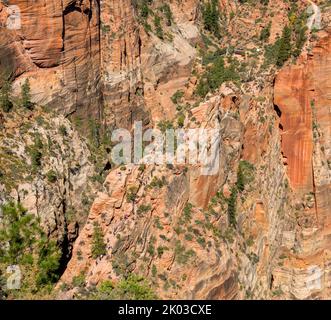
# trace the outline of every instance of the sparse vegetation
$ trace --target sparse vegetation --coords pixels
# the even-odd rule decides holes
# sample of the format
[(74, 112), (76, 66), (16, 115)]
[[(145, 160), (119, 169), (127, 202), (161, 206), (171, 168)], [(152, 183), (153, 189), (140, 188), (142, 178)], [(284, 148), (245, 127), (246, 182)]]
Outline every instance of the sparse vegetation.
[(23, 107), (27, 109), (32, 110), (33, 106), (33, 104), (31, 101), (30, 86), (29, 79), (26, 79), (24, 83), (22, 84), (21, 89), (21, 102)]
[(128, 189), (127, 193), (126, 198), (128, 202), (135, 202), (135, 201), (137, 197), (138, 188), (136, 186), (132, 186)]
[(175, 104), (176, 104), (180, 103), (182, 98), (183, 98), (184, 94), (185, 93), (181, 90), (177, 90), (179, 91), (176, 91), (174, 95), (171, 98), (172, 102)]
[(229, 81), (239, 81), (239, 76), (235, 68), (235, 64), (231, 62), (228, 67), (225, 66), (224, 59), (222, 56), (217, 57), (214, 62), (211, 66), (207, 66), (207, 69), (200, 79), (196, 89), (196, 94), (202, 97), (206, 96), (208, 92), (212, 92), (218, 89), (224, 82)]
[(2, 109), (4, 112), (8, 112), (12, 109), (13, 105), (12, 101), (11, 100), (12, 85), (10, 81), (6, 79), (3, 79), (3, 81), (2, 86), (0, 92), (0, 105)]
[(21, 205), (11, 202), (1, 207), (2, 217), (0, 224), (0, 271), (10, 265), (18, 265), (21, 271), (24, 276), (21, 280), (21, 290), (8, 291), (8, 294), (17, 297), (27, 297), (32, 293), (36, 294), (44, 290), (49, 291), (53, 283), (58, 280), (59, 260), (60, 262), (61, 253), (55, 241), (48, 240), (40, 226), (39, 221), (34, 215), (29, 214)]
[(117, 283), (116, 284), (111, 281), (105, 281), (100, 284), (96, 290), (96, 291), (91, 294), (91, 298), (95, 300), (119, 300), (117, 299), (126, 300), (151, 300), (158, 299), (147, 280), (141, 276), (134, 274), (132, 274), (125, 278), (124, 278)]
[(150, 204), (144, 205), (146, 204), (142, 204), (138, 207), (137, 212), (137, 214), (140, 215), (142, 215), (150, 211), (151, 210), (151, 206)]
[(38, 135), (36, 135), (34, 140), (34, 144), (28, 148), (28, 151), (30, 155), (31, 159), (31, 163), (34, 170), (41, 166), (41, 162), (43, 154), (43, 143), (40, 136)]
[(55, 183), (57, 180), (57, 175), (55, 171), (53, 170), (49, 170), (46, 175), (47, 176), (47, 180), (51, 183)]
[(269, 22), (267, 26), (262, 29), (260, 36), (260, 40), (262, 41), (266, 41), (268, 40), (270, 36), (271, 26), (271, 22)]
[(166, 179), (163, 175), (162, 178), (154, 177), (153, 178), (150, 184), (149, 183), (149, 187), (155, 189), (153, 188), (160, 189), (166, 185), (167, 183)]
[(202, 9), (202, 13), (204, 26), (205, 30), (206, 30), (210, 32), (215, 36), (220, 38), (219, 12), (218, 1), (216, 0), (208, 0), (204, 5)]
[(97, 222), (95, 225), (94, 223), (94, 228), (92, 238), (92, 250), (91, 248), (92, 257), (95, 259), (104, 255), (107, 253), (105, 241), (104, 243), (104, 236), (101, 228), (99, 224)]

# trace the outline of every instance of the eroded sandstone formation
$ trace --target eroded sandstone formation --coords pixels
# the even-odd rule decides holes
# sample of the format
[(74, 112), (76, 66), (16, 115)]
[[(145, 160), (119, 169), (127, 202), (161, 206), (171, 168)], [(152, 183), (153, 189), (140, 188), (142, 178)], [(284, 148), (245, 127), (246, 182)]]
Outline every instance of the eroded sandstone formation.
[(309, 54), (301, 56), (296, 65), (284, 68), (276, 78), (275, 89), (275, 103), (279, 109), (282, 146), (282, 152), (284, 156), (290, 183), (294, 193), (295, 210), (298, 224), (295, 230), (291, 231), (292, 244), (287, 243), (285, 246), (291, 253), (285, 267), (280, 269), (278, 282), (287, 281), (292, 284), (289, 289), (296, 298), (308, 298), (311, 294), (326, 298), (330, 293), (330, 262), (329, 239), (330, 221), (329, 214), (331, 209), (330, 202), (331, 187), (330, 162), (330, 78), (331, 44), (330, 30), (320, 33), (320, 40)]
[[(201, 0), (169, 1), (172, 16), (167, 20), (160, 6), (165, 3), (155, 0), (148, 9), (162, 16), (162, 30), (158, 30), (153, 14), (142, 17), (140, 2), (128, 0), (109, 0), (99, 1), (46, 1), (44, 7), (39, 0), (33, 3), (21, 0), (16, 2), (22, 10), (22, 29), (13, 32), (1, 27), (0, 67), (9, 71), (15, 79), (16, 93), (26, 77), (30, 78), (33, 101), (48, 105), (59, 113), (67, 115), (73, 113), (85, 119), (93, 115), (101, 119), (104, 126), (132, 128), (134, 120), (142, 120), (145, 128), (167, 120), (174, 126), (187, 128), (216, 127), (221, 137), (220, 162), (216, 175), (202, 176), (199, 166), (126, 165), (115, 169), (108, 159), (109, 168), (96, 174), (100, 176), (110, 170), (100, 191), (90, 182), (95, 170), (90, 161), (92, 155), (88, 145), (63, 117), (46, 118), (51, 128), (35, 124), (27, 132), (40, 134), (46, 143), (47, 135), (59, 145), (43, 164), (40, 175), (31, 181), (18, 182), (16, 187), (0, 185), (9, 195), (3, 201), (10, 197), (20, 200), (33, 213), (40, 214), (50, 235), (70, 239), (70, 259), (56, 288), (56, 297), (61, 299), (86, 298), (89, 292), (106, 280), (118, 281), (130, 273), (142, 274), (152, 285), (161, 299), (321, 299), (330, 297), (330, 275), (331, 149), (330, 82), (331, 50), (330, 9), (323, 7), (323, 31), (307, 30), (308, 38), (298, 58), (291, 57), (280, 70), (273, 64), (265, 49), (281, 36), (285, 25), (295, 23), (298, 16), (290, 16), (291, 5), (282, 1), (271, 1), (266, 5), (220, 0), (221, 38), (204, 33)], [(197, 98), (196, 89), (201, 75), (212, 65), (215, 52), (224, 56), (228, 64), (234, 61), (240, 78), (225, 82), (202, 98)], [(29, 162), (28, 153), (21, 150), (34, 143), (29, 137), (19, 138), (19, 129), (6, 117), (0, 115), (0, 126), (4, 124), (5, 132), (11, 134), (10, 145), (18, 144), (15, 155)], [(100, 226), (106, 246), (106, 253), (96, 258), (92, 255), (93, 232), (96, 225)], [(54, 192), (44, 177), (53, 166), (61, 177)], [(77, 230), (77, 214), (72, 225), (68, 219), (68, 205), (79, 212), (90, 212), (79, 220), (81, 227)], [(240, 176), (244, 170), (245, 187), (234, 195)], [(8, 17), (5, 7), (0, 4), (0, 20), (2, 24)], [(269, 37), (262, 42), (260, 33), (270, 25)], [(74, 280), (82, 275), (84, 293)], [(231, 200), (235, 202), (235, 212), (230, 210)], [(300, 2), (299, 7), (304, 11), (306, 3)], [(178, 101), (172, 97), (180, 91)], [(68, 133), (63, 136), (63, 125)], [(33, 121), (38, 115), (29, 115)]]
[[(100, 72), (99, 11), (99, 5), (97, 0), (71, 1), (21, 1), (6, 1), (6, 5), (0, 3), (0, 16), (1, 36), (0, 58), (2, 70), (6, 77), (10, 76), (16, 79), (15, 84), (18, 93), (21, 85), (28, 77), (31, 85), (33, 102), (43, 105), (49, 105), (59, 113), (66, 115), (75, 113), (79, 116), (84, 117), (88, 114), (99, 117), (100, 109), (100, 94), (99, 90)], [(5, 27), (13, 9), (19, 14), (14, 17), (20, 20), (20, 27), (11, 29)]]

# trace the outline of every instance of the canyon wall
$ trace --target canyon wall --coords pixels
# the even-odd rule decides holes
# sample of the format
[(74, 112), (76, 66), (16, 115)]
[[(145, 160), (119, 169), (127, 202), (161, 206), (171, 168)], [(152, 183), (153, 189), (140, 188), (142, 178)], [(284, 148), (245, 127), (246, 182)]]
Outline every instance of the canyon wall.
[[(97, 0), (71, 1), (36, 1), (21, 0), (17, 1), (7, 1), (6, 6), (0, 4), (0, 14), (1, 38), (0, 57), (2, 73), (16, 80), (14, 84), (17, 94), (20, 90), (20, 85), (29, 77), (33, 102), (42, 105), (47, 105), (59, 113), (66, 115), (74, 113), (81, 117), (85, 118), (87, 114), (99, 116), (100, 110), (100, 53), (99, 30), (99, 5)], [(6, 27), (10, 19), (19, 20), (21, 26), (10, 29)], [(12, 14), (15, 9), (17, 14)]]
[(282, 152), (293, 194), (294, 211), (296, 215), (297, 225), (295, 229), (290, 231), (293, 240), (291, 246), (286, 245), (290, 252), (287, 266), (278, 271), (281, 275), (278, 281), (291, 283), (290, 290), (296, 298), (308, 298), (311, 294), (315, 297), (327, 297), (330, 293), (330, 213), (331, 209), (330, 196), (331, 192), (330, 157), (330, 127), (331, 123), (330, 108), (331, 103), (330, 94), (330, 77), (331, 45), (330, 28), (325, 32), (321, 32), (319, 41), (310, 53), (303, 55), (295, 65), (286, 67), (277, 76), (275, 86), (275, 103), (279, 109), (282, 146)]
[[(8, 18), (7, 8), (0, 3), (0, 70), (14, 79), (15, 95), (26, 78), (30, 79), (32, 98), (36, 105), (46, 105), (57, 114), (48, 116), (41, 108), (27, 114), (18, 110), (15, 116), (0, 114), (1, 139), (0, 187), (2, 203), (12, 199), (22, 202), (29, 211), (39, 216), (49, 236), (58, 239), (65, 249), (64, 273), (56, 287), (56, 297), (62, 299), (83, 299), (105, 280), (116, 282), (132, 273), (141, 274), (150, 282), (161, 299), (321, 299), (330, 297), (330, 285), (331, 139), (330, 86), (331, 51), (330, 8), (323, 9), (323, 28), (319, 32), (307, 30), (308, 38), (298, 58), (290, 57), (283, 67), (278, 68), (267, 50), (281, 36), (284, 26), (294, 23), (289, 16), (290, 4), (282, 1), (271, 1), (267, 4), (220, 0), (220, 38), (204, 30), (200, 0), (168, 1), (172, 17), (166, 16), (163, 1), (149, 2), (148, 13), (141, 11), (141, 2), (128, 0), (80, 1), (7, 1), (20, 7), (22, 27), (18, 30), (9, 30), (4, 26)], [(68, 120), (58, 114), (84, 119), (100, 118), (106, 128), (123, 127), (131, 129), (134, 120), (142, 120), (145, 128), (168, 120), (172, 127), (195, 128), (216, 128), (221, 139), (220, 162), (215, 175), (201, 176), (200, 166), (178, 165), (128, 165), (117, 168), (109, 160), (110, 147), (101, 163), (92, 163), (100, 150), (78, 134)], [(196, 92), (197, 84), (220, 55), (226, 62), (224, 67), (233, 64), (237, 76), (200, 98)], [(36, 137), (42, 137), (45, 154), (38, 173), (34, 173), (29, 151)], [(96, 257), (92, 254), (95, 226), (100, 226), (106, 248), (106, 253)], [(269, 39), (261, 40), (261, 33), (270, 24)], [(47, 177), (51, 169), (57, 172), (57, 180), (52, 182)], [(102, 181), (101, 188), (94, 186), (95, 178)], [(75, 279), (83, 276), (80, 286), (75, 285)], [(237, 187), (241, 179), (245, 186)]]

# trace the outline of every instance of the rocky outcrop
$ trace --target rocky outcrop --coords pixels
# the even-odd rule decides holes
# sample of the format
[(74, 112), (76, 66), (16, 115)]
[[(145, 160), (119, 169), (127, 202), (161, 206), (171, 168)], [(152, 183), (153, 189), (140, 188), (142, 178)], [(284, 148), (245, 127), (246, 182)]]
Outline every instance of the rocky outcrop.
[[(0, 49), (1, 73), (16, 79), (15, 86), (18, 94), (21, 85), (28, 77), (30, 81), (32, 97), (34, 102), (43, 105), (48, 105), (58, 112), (67, 115), (74, 113), (81, 117), (86, 117), (86, 114), (97, 116), (100, 112), (100, 94), (99, 90), (100, 70), (99, 25), (99, 5), (97, 0), (71, 1), (37, 1), (31, 2), (24, 0), (18, 1), (7, 1), (0, 9), (4, 13), (0, 16), (1, 36), (0, 41), (1, 45)], [(19, 27), (7, 28), (6, 23), (11, 16), (19, 22)], [(18, 14), (13, 15), (11, 9), (13, 5)]]
[[(101, 29), (102, 65), (103, 77), (104, 117), (105, 123), (119, 127), (130, 128), (134, 121), (143, 119), (146, 125), (150, 120), (157, 121), (166, 118), (172, 119), (175, 115), (175, 107), (169, 98), (178, 90), (185, 87), (191, 72), (191, 66), (195, 56), (194, 42), (199, 36), (197, 28), (194, 24), (196, 1), (186, 1), (180, 4), (171, 4), (173, 19), (170, 27), (161, 19), (163, 32), (168, 38), (161, 40), (155, 33), (155, 26), (150, 26), (151, 30), (145, 29), (148, 23), (153, 24), (153, 19), (144, 22), (140, 16), (138, 4), (134, 6), (131, 1), (125, 0), (119, 3), (115, 1), (103, 2), (101, 9), (101, 17), (102, 25)], [(162, 16), (159, 7), (163, 4), (159, 1), (154, 1), (150, 8)]]
[[(88, 119), (92, 115), (98, 116), (108, 128), (121, 127), (131, 129), (134, 120), (142, 120), (145, 128), (167, 120), (166, 125), (186, 128), (217, 128), (220, 137), (219, 164), (213, 176), (202, 175), (200, 165), (128, 165), (117, 168), (106, 158), (95, 178), (91, 157), (99, 158), (90, 152), (86, 143), (63, 116), (49, 116), (38, 108), (33, 112), (14, 109), (14, 116), (0, 113), (1, 141), (0, 183), (1, 203), (13, 199), (21, 202), (31, 212), (39, 216), (49, 236), (58, 239), (65, 249), (65, 270), (57, 286), (56, 295), (61, 299), (84, 298), (106, 279), (115, 282), (132, 273), (138, 273), (147, 278), (161, 299), (320, 299), (330, 297), (330, 214), (331, 210), (330, 71), (331, 50), (329, 9), (320, 1), (323, 31), (307, 32), (308, 40), (296, 62), (293, 56), (280, 71), (269, 48), (283, 32), (284, 25), (306, 22), (299, 14), (307, 4), (299, 2), (300, 11), (284, 1), (246, 2), (220, 0), (220, 37), (203, 29), (202, 2), (194, 0), (168, 1), (169, 9), (162, 0), (147, 1), (142, 13), (141, 1), (101, 1), (100, 22), (98, 0), (31, 2), (19, 0), (23, 27), (18, 30), (0, 29), (0, 68), (11, 73), (17, 95), (21, 83), (29, 76), (34, 101), (47, 104), (58, 112)], [(195, 93), (201, 74), (214, 71), (207, 79), (217, 83), (227, 71), (233, 80), (213, 88), (202, 98)], [(106, 248), (100, 256), (92, 255), (97, 225), (101, 230)], [(110, 168), (100, 193), (92, 182)], [(7, 7), (0, 5), (0, 20), (3, 26), (8, 17)], [(224, 69), (218, 59), (221, 55), (225, 59)], [(293, 45), (297, 45), (297, 35), (292, 34)], [(34, 158), (42, 150), (42, 161)], [(270, 25), (269, 34), (260, 35)], [(297, 12), (289, 16), (290, 7)], [(107, 145), (106, 153), (110, 153), (112, 147)], [(99, 138), (101, 130), (93, 133)]]
[(91, 155), (86, 142), (72, 126), (70, 122), (62, 116), (53, 116), (37, 107), (33, 112), (20, 110), (4, 116), (0, 134), (0, 204), (4, 204), (10, 201), (20, 202), (25, 209), (39, 218), (41, 225), (49, 237), (56, 240), (62, 248), (63, 259), (68, 259), (71, 253), (72, 245), (78, 234), (79, 227), (84, 225), (88, 213), (85, 208), (89, 207), (96, 185), (90, 180), (95, 174), (95, 169), (90, 160)]

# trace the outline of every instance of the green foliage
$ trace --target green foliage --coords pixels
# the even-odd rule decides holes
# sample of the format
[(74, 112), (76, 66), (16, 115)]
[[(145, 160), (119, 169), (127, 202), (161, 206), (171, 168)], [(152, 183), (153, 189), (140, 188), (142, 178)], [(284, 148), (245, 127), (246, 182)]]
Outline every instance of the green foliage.
[(307, 29), (306, 22), (307, 18), (307, 14), (304, 10), (304, 12), (300, 14), (294, 23), (293, 28), (296, 39), (294, 47), (293, 52), (294, 57), (298, 57), (300, 54), (305, 43), (307, 39), (306, 33)]
[(158, 37), (163, 40), (164, 39), (164, 35), (163, 30), (161, 23), (161, 18), (159, 16), (155, 15), (154, 20), (155, 32), (157, 36)]
[(59, 276), (58, 272), (60, 265), (61, 252), (55, 241), (50, 241), (40, 227), (39, 222), (34, 215), (28, 214), (26, 210), (19, 204), (15, 204), (11, 202), (1, 207), (2, 213), (2, 218), (0, 224), (0, 266), (17, 265), (20, 267), (23, 275), (21, 290), (25, 295), (34, 290), (35, 294), (39, 290), (56, 282)]
[(236, 212), (237, 198), (237, 194), (238, 192), (236, 187), (231, 188), (231, 192), (230, 196), (228, 200), (228, 217), (230, 225), (235, 226), (236, 226), (237, 222), (236, 221)]
[(24, 83), (22, 84), (21, 89), (21, 102), (23, 107), (28, 109), (31, 110), (33, 109), (33, 104), (31, 101), (30, 86), (29, 79), (26, 79)]
[(210, 64), (214, 64), (216, 60), (218, 60), (221, 56), (225, 55), (226, 51), (226, 49), (217, 49), (216, 51), (208, 52), (203, 54), (202, 60), (202, 64), (205, 66), (209, 65)]
[(178, 115), (177, 122), (177, 124), (179, 128), (183, 128), (185, 123), (185, 115), (181, 113)]
[(230, 225), (235, 226), (236, 226), (237, 222), (236, 222), (237, 200), (238, 192), (241, 192), (240, 193), (244, 191), (246, 185), (254, 180), (254, 166), (250, 163), (247, 161), (244, 160), (240, 161), (238, 170), (237, 175), (237, 181), (236, 183), (231, 189), (230, 197), (227, 199), (228, 207), (228, 217)]
[(95, 260), (96, 259), (101, 256), (105, 255), (107, 253), (105, 241), (104, 243), (104, 236), (102, 232), (101, 228), (97, 222), (94, 226), (94, 228), (92, 238), (92, 248), (91, 250), (92, 256)]
[(13, 105), (12, 101), (11, 100), (12, 85), (11, 82), (4, 78), (0, 92), (0, 106), (4, 112), (8, 112), (12, 109)]
[(40, 286), (49, 284), (54, 283), (58, 280), (58, 275), (57, 271), (59, 270), (60, 264), (60, 260), (61, 256), (60, 251), (55, 241), (49, 241), (45, 235), (39, 240), (39, 256), (38, 260), (39, 272), (37, 275), (37, 284)]
[(192, 211), (193, 205), (191, 203), (187, 203), (183, 210), (184, 220), (187, 222), (191, 221), (192, 217)]
[(269, 23), (266, 27), (262, 29), (260, 36), (260, 40), (262, 41), (266, 41), (268, 40), (270, 36), (271, 26), (271, 22), (269, 22)]
[(266, 47), (265, 50), (265, 65), (274, 64), (281, 68), (287, 60), (292, 56), (296, 58), (299, 56), (305, 43), (307, 39), (306, 34), (307, 29), (306, 22), (307, 18), (307, 14), (305, 11), (300, 14), (299, 15), (297, 3), (293, 2), (291, 4), (291, 9), (288, 14), (289, 18), (290, 24), (286, 26), (283, 30), (282, 35), (274, 44)]
[(39, 235), (40, 230), (33, 216), (28, 214), (24, 208), (20, 204), (16, 205), (14, 203), (10, 203), (1, 207), (3, 216), (1, 221), (0, 238), (0, 251), (1, 249), (0, 260), (2, 263), (17, 264), (24, 260), (24, 256), (33, 249), (33, 245), (36, 243), (38, 233)]
[(59, 132), (63, 137), (67, 136), (68, 132), (67, 134), (67, 130), (66, 126), (62, 125), (59, 127)]
[(50, 183), (55, 183), (57, 180), (57, 173), (53, 170), (49, 170), (46, 175), (47, 179)]
[(151, 206), (150, 204), (146, 205), (142, 204), (138, 207), (137, 212), (138, 213), (136, 214), (141, 215), (150, 211), (151, 210)]
[(167, 26), (171, 26), (173, 18), (170, 6), (168, 4), (164, 4), (160, 9), (163, 13), (166, 19), (166, 22)]
[(138, 188), (134, 186), (133, 186), (129, 188), (126, 195), (126, 198), (128, 202), (135, 202), (135, 201), (137, 197)]
[(100, 23), (101, 31), (104, 33), (109, 33), (110, 31), (110, 26), (105, 24), (101, 21)]
[(196, 253), (192, 250), (185, 250), (185, 248), (178, 239), (176, 242), (175, 251), (175, 255), (176, 261), (180, 264), (186, 264), (190, 258), (194, 256), (195, 254)]
[(278, 57), (276, 62), (277, 66), (281, 67), (291, 56), (292, 51), (291, 40), (292, 30), (287, 26), (286, 25), (283, 31), (282, 36), (280, 40), (280, 44), (279, 48)]
[(208, 0), (206, 4), (204, 6), (202, 10), (202, 14), (204, 26), (205, 30), (206, 30), (212, 33), (217, 37), (220, 37), (219, 15), (219, 13), (218, 0)]
[(167, 184), (166, 178), (163, 175), (161, 179), (156, 177), (153, 177), (153, 178), (150, 184), (149, 185), (150, 188), (155, 188), (160, 189)]
[(142, 19), (147, 19), (150, 13), (149, 5), (154, 1), (152, 0), (144, 0), (140, 1), (140, 4), (137, 3), (137, 0), (135, 0), (134, 6), (137, 7), (138, 7), (139, 14)]
[(165, 133), (167, 129), (173, 129), (173, 123), (168, 120), (163, 120), (161, 121), (157, 124), (157, 125), (159, 129), (160, 129), (162, 133)]
[(73, 277), (72, 282), (72, 286), (75, 287), (80, 287), (80, 288), (84, 287), (86, 279), (85, 280), (85, 276), (84, 273), (79, 274), (81, 275), (75, 276)]
[(248, 161), (242, 160), (244, 161), (240, 161), (237, 176), (237, 188), (239, 192), (243, 192), (245, 188), (245, 185), (253, 181), (254, 177), (254, 166), (250, 163)]
[(184, 92), (181, 90), (177, 90), (179, 91), (176, 91), (174, 95), (171, 98), (172, 102), (175, 104), (181, 103), (180, 102), (184, 95)]
[(31, 159), (31, 163), (34, 169), (36, 169), (41, 166), (42, 155), (43, 145), (42, 141), (39, 135), (36, 135), (35, 140), (34, 138), (34, 143), (28, 150)]
[(130, 274), (128, 277), (121, 280), (116, 284), (110, 281), (105, 281), (97, 288), (97, 292), (93, 296), (93, 298), (99, 300), (151, 300), (158, 299), (147, 280), (140, 276), (135, 274)]
[(200, 80), (196, 89), (196, 94), (202, 97), (206, 96), (208, 92), (212, 91), (212, 92), (219, 88), (224, 82), (229, 81), (239, 81), (239, 76), (236, 70), (235, 65), (232, 60), (231, 63), (228, 67), (225, 67), (224, 59), (220, 55), (214, 62), (212, 66), (208, 67), (206, 71), (202, 76)]
[(158, 257), (161, 258), (165, 251), (170, 250), (166, 247), (160, 246), (157, 248)]

